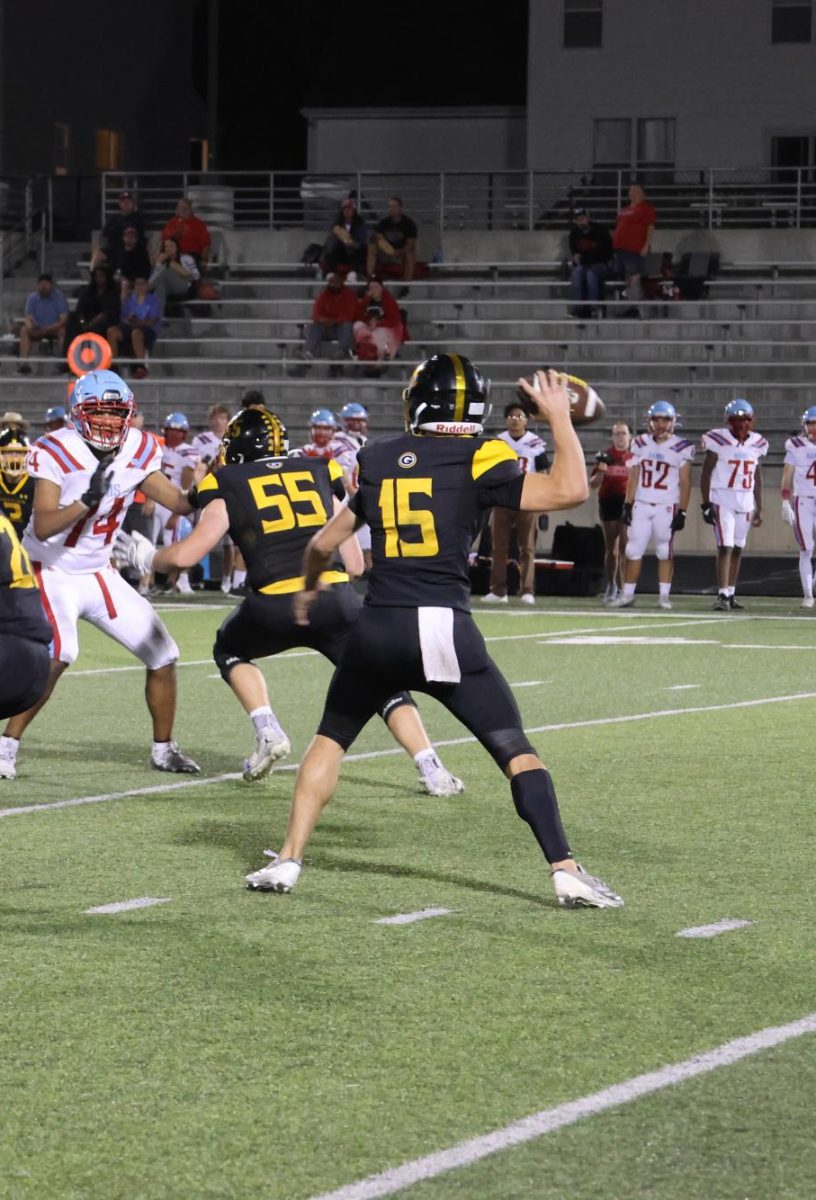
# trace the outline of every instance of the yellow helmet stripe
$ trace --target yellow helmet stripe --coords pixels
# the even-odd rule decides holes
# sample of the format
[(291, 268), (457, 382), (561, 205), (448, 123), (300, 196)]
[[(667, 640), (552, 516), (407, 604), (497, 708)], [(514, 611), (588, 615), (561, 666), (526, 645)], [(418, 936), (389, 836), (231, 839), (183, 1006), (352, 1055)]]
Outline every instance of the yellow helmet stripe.
[(466, 384), (464, 367), (458, 354), (452, 353), (449, 356), (454, 367), (455, 375), (455, 391), (454, 414), (453, 419), (457, 422), (462, 422), (465, 416)]

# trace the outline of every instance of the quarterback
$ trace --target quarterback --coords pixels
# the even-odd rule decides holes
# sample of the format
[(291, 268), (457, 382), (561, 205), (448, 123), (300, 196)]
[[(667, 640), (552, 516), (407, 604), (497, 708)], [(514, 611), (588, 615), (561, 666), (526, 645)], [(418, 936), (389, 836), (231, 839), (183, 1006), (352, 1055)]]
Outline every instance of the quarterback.
[(78, 656), (78, 620), (84, 619), (130, 650), (147, 667), (146, 698), (154, 729), (150, 763), (161, 771), (196, 773), (199, 769), (193, 760), (181, 752), (171, 736), (176, 704), (175, 664), (179, 650), (148, 601), (131, 588), (110, 564), (113, 542), (137, 489), (175, 513), (188, 514), (194, 510), (186, 495), (168, 481), (161, 472), (161, 449), (154, 435), (130, 428), (136, 405), (129, 387), (115, 372), (101, 369), (81, 377), (74, 385), (70, 423), (39, 438), (30, 448), (26, 470), (36, 481), (32, 516), (22, 542), (31, 560), (45, 613), (52, 630), (50, 677), (45, 692), (37, 703), (9, 721), (0, 742), (0, 778), (14, 779), (21, 735), (49, 697), (62, 674)]

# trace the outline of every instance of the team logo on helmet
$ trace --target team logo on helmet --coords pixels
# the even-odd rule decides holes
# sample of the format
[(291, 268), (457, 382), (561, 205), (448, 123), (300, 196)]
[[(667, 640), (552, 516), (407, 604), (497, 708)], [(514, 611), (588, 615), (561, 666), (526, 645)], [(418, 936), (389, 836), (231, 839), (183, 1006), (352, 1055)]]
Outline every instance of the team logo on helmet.
[(71, 406), (71, 418), (78, 433), (94, 449), (106, 451), (118, 449), (123, 443), (129, 430), (136, 408), (132, 393), (123, 379), (117, 373), (107, 370), (98, 370), (89, 373), (78, 379), (73, 388)]

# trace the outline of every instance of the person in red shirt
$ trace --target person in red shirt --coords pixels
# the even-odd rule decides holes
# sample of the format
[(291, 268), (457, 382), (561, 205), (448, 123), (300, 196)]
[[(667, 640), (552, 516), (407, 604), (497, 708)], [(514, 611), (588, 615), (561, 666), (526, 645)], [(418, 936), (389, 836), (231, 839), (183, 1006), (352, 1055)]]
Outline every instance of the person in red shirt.
[(400, 310), (395, 299), (375, 276), (371, 276), (366, 293), (357, 301), (353, 329), (358, 358), (372, 360), (395, 358), (405, 336), (403, 320)]
[(312, 310), (312, 320), (305, 330), (304, 357), (308, 358), (319, 357), (324, 343), (335, 342), (339, 345), (341, 356), (347, 358), (353, 357), (353, 326), (357, 305), (357, 298), (353, 288), (346, 286), (340, 274), (330, 273), (327, 277), (326, 286), (315, 299)]
[(652, 237), (656, 221), (655, 209), (646, 200), (643, 186), (634, 182), (629, 189), (629, 205), (619, 211), (612, 241), (615, 267), (626, 280), (628, 297), (636, 305), (622, 315), (640, 316), (636, 303), (644, 298), (641, 283), (645, 257), (650, 250)]
[(598, 491), (599, 511), (605, 541), (605, 571), (607, 583), (603, 598), (603, 604), (611, 604), (621, 592), (621, 574), (627, 530), (621, 519), (626, 492), (632, 455), (630, 449), (632, 435), (627, 422), (616, 422), (612, 428), (612, 444), (598, 453), (590, 477), (590, 488)]
[(189, 254), (194, 257), (199, 268), (203, 270), (207, 264), (211, 243), (211, 237), (207, 225), (199, 218), (194, 215), (191, 202), (183, 196), (176, 205), (175, 214), (166, 224), (161, 233), (162, 245), (167, 237), (176, 240), (182, 254)]

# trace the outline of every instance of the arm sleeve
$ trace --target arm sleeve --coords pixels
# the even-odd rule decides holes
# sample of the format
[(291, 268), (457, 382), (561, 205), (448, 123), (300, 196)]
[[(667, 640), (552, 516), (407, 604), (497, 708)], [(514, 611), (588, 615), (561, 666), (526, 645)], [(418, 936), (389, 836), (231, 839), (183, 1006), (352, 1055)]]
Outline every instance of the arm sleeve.
[(211, 502), (216, 499), (226, 499), (225, 493), (219, 485), (217, 475), (210, 473), (198, 484), (198, 490), (199, 510), (203, 509)]
[(328, 462), (328, 470), (331, 492), (338, 500), (342, 501), (346, 499), (345, 476), (342, 468), (336, 460), (330, 459)]
[(27, 316), (31, 316), (33, 311), (35, 296), (33, 292), (27, 299), (25, 305), (24, 314)]
[(67, 314), (69, 310), (68, 302), (65, 296), (61, 291), (57, 290), (56, 295), (59, 315)]
[(411, 218), (405, 218), (405, 227), (404, 231), (406, 239), (417, 239), (418, 235), (418, 232), (416, 224)]
[(487, 440), (481, 443), (474, 454), (471, 465), (471, 475), (477, 485), (479, 506), (483, 508), (490, 508), (495, 506), (519, 509), (524, 479), (517, 455), (507, 443), (496, 438)]
[(550, 467), (550, 460), (546, 449), (535, 457), (534, 462), (535, 468), (537, 472), (547, 471)]

